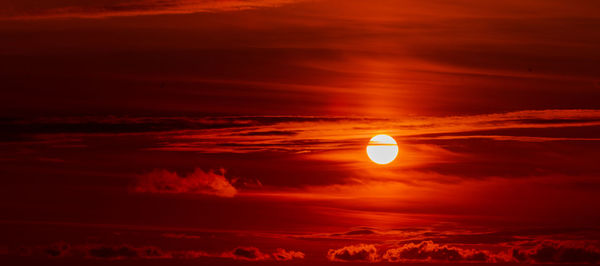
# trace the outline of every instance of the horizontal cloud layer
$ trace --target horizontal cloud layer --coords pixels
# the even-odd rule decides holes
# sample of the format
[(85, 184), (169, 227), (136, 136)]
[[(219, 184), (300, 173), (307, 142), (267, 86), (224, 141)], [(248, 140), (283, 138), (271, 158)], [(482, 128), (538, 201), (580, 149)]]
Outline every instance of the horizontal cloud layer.
[(363, 244), (347, 246), (337, 249), (330, 249), (326, 257), (332, 261), (337, 261), (350, 262), (355, 261), (378, 262), (436, 262), (440, 263), (449, 262), (484, 262), (488, 263), (503, 262), (544, 263), (598, 263), (600, 260), (600, 250), (596, 247), (588, 245), (575, 245), (565, 241), (561, 242), (555, 241), (544, 241), (530, 248), (523, 248), (515, 247), (510, 249), (510, 251), (494, 253), (484, 249), (475, 249), (444, 245), (437, 244), (431, 241), (425, 241), (418, 243), (409, 243), (396, 247), (389, 248), (382, 252), (378, 252), (376, 245), (370, 244)]
[(303, 116), (264, 116), (190, 117), (57, 117), (29, 119), (5, 119), (0, 122), (0, 128), (6, 131), (0, 141), (25, 141), (40, 140), (36, 136), (41, 135), (47, 138), (52, 134), (82, 136), (112, 136), (147, 135), (157, 139), (150, 148), (157, 150), (184, 151), (193, 151), (207, 153), (242, 153), (262, 151), (280, 151), (301, 152), (339, 149), (341, 144), (348, 145), (356, 145), (358, 140), (372, 136), (374, 131), (385, 129), (387, 133), (402, 140), (421, 141), (468, 139), (486, 139), (504, 141), (539, 142), (570, 140), (600, 140), (597, 130), (600, 125), (600, 110), (535, 110), (490, 114), (441, 117), (429, 116), (409, 116), (398, 119), (369, 117)]
[[(81, 257), (93, 259), (119, 260), (132, 259), (185, 259), (208, 258), (227, 258), (236, 260), (253, 261), (273, 260), (276, 261), (287, 261), (304, 258), (304, 253), (299, 251), (287, 250), (279, 248), (270, 253), (264, 252), (255, 247), (237, 247), (232, 250), (219, 253), (211, 253), (199, 250), (183, 250), (167, 251), (157, 247), (151, 246), (136, 247), (129, 245), (71, 245), (65, 242), (58, 242), (46, 247), (39, 247), (30, 249), (30, 253), (41, 253), (51, 257)], [(20, 254), (23, 255), (36, 255), (34, 254)]]

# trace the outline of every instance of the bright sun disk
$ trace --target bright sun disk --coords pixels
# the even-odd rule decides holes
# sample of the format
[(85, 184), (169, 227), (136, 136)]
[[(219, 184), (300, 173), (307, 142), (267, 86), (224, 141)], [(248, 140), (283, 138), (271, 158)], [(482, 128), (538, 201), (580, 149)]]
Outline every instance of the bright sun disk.
[(382, 135), (377, 135), (370, 139), (366, 149), (368, 157), (374, 162), (378, 164), (388, 164), (392, 162), (396, 157), (398, 153), (398, 146), (396, 142), (392, 137), (387, 135), (381, 134)]

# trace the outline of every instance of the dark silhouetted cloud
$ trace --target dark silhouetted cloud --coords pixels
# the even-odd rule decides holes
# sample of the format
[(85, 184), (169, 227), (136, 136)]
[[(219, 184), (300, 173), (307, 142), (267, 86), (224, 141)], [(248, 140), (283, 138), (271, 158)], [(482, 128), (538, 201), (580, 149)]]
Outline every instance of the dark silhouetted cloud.
[[(65, 242), (58, 242), (52, 244), (43, 250), (44, 253), (51, 257), (62, 257), (66, 255), (71, 251), (71, 245)], [(31, 253), (31, 251), (30, 251), (26, 253)]]
[(270, 258), (271, 257), (267, 254), (262, 253), (258, 248), (252, 247), (238, 247), (233, 250), (232, 251), (223, 253), (223, 257), (228, 257), (239, 260), (248, 260), (252, 261), (261, 260), (265, 260)]
[[(66, 257), (70, 256), (100, 259), (116, 260), (138, 258), (150, 259), (155, 258), (171, 258), (172, 254), (163, 251), (159, 248), (150, 246), (144, 247), (135, 247), (128, 245), (73, 245), (61, 241), (42, 248), (41, 249), (43, 253), (50, 257)], [(33, 250), (26, 255), (29, 255), (35, 254), (36, 249), (30, 249)]]
[(120, 246), (107, 246), (89, 247), (87, 251), (88, 256), (93, 258), (118, 260), (119, 259), (142, 258), (148, 259), (159, 258), (171, 258), (172, 256), (170, 253), (162, 251), (160, 248), (154, 247), (134, 247), (127, 245), (122, 245)]
[(174, 172), (170, 172), (163, 169), (158, 169), (146, 174), (139, 176), (135, 191), (140, 192), (167, 193), (193, 193), (220, 196), (221, 197), (233, 197), (237, 192), (236, 188), (224, 177), (224, 169), (219, 173), (212, 171), (206, 172), (197, 168), (191, 173), (185, 176), (181, 176)]
[(64, 242), (57, 242), (45, 247), (26, 248), (26, 252), (20, 250), (17, 255), (24, 256), (29, 256), (43, 254), (49, 257), (59, 258), (60, 257), (81, 257), (91, 259), (120, 260), (131, 259), (186, 259), (209, 258), (227, 258), (236, 260), (251, 261), (262, 261), (266, 260), (279, 261), (288, 261), (298, 259), (304, 259), (305, 255), (303, 252), (278, 248), (271, 252), (264, 252), (255, 247), (237, 247), (232, 250), (219, 253), (211, 253), (200, 250), (175, 250), (169, 251), (153, 246), (149, 246), (137, 247), (125, 244), (117, 245), (96, 245), (92, 244), (80, 245), (74, 245)]
[(374, 235), (378, 233), (370, 229), (356, 229), (358, 230), (354, 230), (342, 233), (335, 233), (330, 235), (334, 237), (341, 236), (353, 236), (370, 235)]
[(545, 242), (540, 243), (534, 247), (529, 249), (513, 249), (512, 254), (513, 261), (535, 263), (596, 263), (600, 262), (600, 251), (597, 247), (586, 245), (581, 245), (565, 242), (543, 241)]
[(220, 258), (228, 258), (236, 260), (249, 261), (262, 261), (266, 260), (287, 261), (297, 259), (303, 259), (305, 255), (303, 252), (297, 251), (288, 251), (279, 247), (272, 253), (262, 251), (255, 247), (241, 246), (233, 249), (233, 250), (220, 253), (209, 253), (202, 251), (180, 251), (172, 253), (174, 257), (185, 258), (215, 257)]

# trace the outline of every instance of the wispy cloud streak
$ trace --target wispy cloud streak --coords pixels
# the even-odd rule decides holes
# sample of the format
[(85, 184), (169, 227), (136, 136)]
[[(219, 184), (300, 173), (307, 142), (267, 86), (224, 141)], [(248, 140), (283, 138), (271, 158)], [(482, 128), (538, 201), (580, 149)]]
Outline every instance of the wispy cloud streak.
[(118, 1), (110, 0), (108, 1), (80, 1), (74, 5), (73, 2), (65, 1), (56, 1), (48, 6), (38, 5), (25, 1), (11, 5), (5, 11), (0, 13), (0, 18), (9, 19), (36, 19), (59, 18), (97, 18), (123, 16), (158, 15), (165, 14), (186, 14), (204, 12), (213, 12), (230, 11), (251, 9), (265, 7), (273, 7), (298, 1), (296, 0), (227, 0), (223, 1), (215, 0), (175, 0), (171, 1), (163, 0), (138, 0)]

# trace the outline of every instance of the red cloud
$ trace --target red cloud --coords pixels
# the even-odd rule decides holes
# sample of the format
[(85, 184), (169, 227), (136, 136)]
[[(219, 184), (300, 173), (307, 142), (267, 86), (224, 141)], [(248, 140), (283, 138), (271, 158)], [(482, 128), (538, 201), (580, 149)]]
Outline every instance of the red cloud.
[(600, 262), (600, 249), (594, 246), (563, 241), (544, 241), (529, 248), (515, 248), (509, 253), (505, 252), (493, 253), (487, 250), (469, 249), (437, 244), (431, 241), (424, 241), (419, 243), (409, 243), (398, 247), (387, 249), (382, 255), (378, 254), (375, 245), (368, 245), (364, 244), (348, 246), (336, 250), (330, 249), (327, 255), (328, 259), (332, 261), (340, 261), (347, 262), (354, 261), (377, 262), (411, 262), (415, 263), (430, 262), (483, 262), (487, 263), (500, 262), (545, 263), (596, 263)]
[(79, 245), (73, 246), (64, 242), (58, 242), (41, 249), (44, 254), (50, 257), (59, 257), (76, 256), (95, 259), (100, 259), (117, 260), (137, 258), (143, 259), (166, 258), (172, 258), (172, 253), (164, 251), (159, 248), (151, 246), (139, 247), (135, 247), (128, 245)]
[(466, 249), (433, 243), (432, 241), (424, 241), (418, 244), (410, 243), (394, 248), (388, 249), (381, 255), (377, 253), (377, 249), (375, 245), (368, 244), (363, 244), (348, 246), (338, 249), (330, 249), (327, 256), (330, 261), (338, 261), (349, 262), (353, 261), (376, 262), (384, 261), (391, 262), (503, 262), (510, 261), (505, 253), (497, 254), (493, 254), (486, 250)]
[(270, 254), (261, 252), (258, 248), (254, 247), (238, 247), (231, 251), (222, 253), (221, 257), (228, 258), (232, 258), (238, 260), (256, 261), (263, 260), (268, 260), (287, 261), (295, 259), (303, 259), (305, 255), (304, 253), (297, 251), (287, 251), (284, 249), (279, 248), (274, 252)]
[(20, 255), (28, 256), (34, 254), (41, 254), (35, 251), (40, 251), (48, 257), (82, 257), (90, 259), (120, 260), (129, 259), (170, 259), (168, 258), (181, 259), (214, 258), (227, 258), (236, 260), (253, 261), (262, 261), (266, 260), (287, 261), (297, 259), (304, 259), (305, 253), (298, 251), (288, 251), (278, 247), (274, 253), (265, 253), (255, 247), (237, 247), (233, 250), (220, 253), (210, 253), (199, 250), (188, 250), (166, 251), (154, 246), (135, 247), (128, 245), (73, 245), (63, 242), (59, 242), (46, 247), (37, 248), (25, 253), (21, 252)]
[(230, 258), (232, 258), (238, 260), (245, 260), (252, 261), (265, 260), (270, 259), (270, 255), (268, 254), (262, 253), (258, 248), (254, 247), (238, 247), (233, 250), (228, 252), (224, 252), (221, 257)]
[(357, 245), (347, 246), (336, 250), (332, 249), (328, 250), (327, 258), (332, 261), (359, 261), (374, 262), (378, 261), (377, 249), (374, 245), (361, 244)]
[(278, 248), (272, 255), (275, 260), (282, 261), (287, 261), (295, 259), (304, 259), (305, 255), (303, 252), (295, 251), (289, 250), (291, 251), (287, 251), (284, 249)]
[(87, 251), (87, 255), (92, 258), (105, 259), (117, 260), (121, 259), (138, 258), (148, 259), (163, 258), (170, 258), (173, 256), (168, 252), (163, 251), (159, 248), (155, 247), (134, 247), (127, 245), (123, 245), (119, 246), (106, 246), (88, 247)]
[(233, 197), (237, 192), (236, 188), (225, 178), (223, 169), (219, 174), (213, 171), (205, 172), (198, 168), (190, 174), (185, 176), (179, 176), (177, 173), (168, 171), (163, 169), (159, 170), (158, 169), (146, 174), (140, 176), (134, 191), (141, 192), (166, 193), (192, 193), (212, 195), (223, 197)]
[(511, 254), (514, 261), (520, 262), (539, 263), (596, 263), (600, 262), (600, 251), (597, 247), (586, 245), (579, 245), (575, 243), (549, 241), (545, 241), (529, 249), (513, 249), (512, 254)]
[(446, 245), (442, 245), (436, 244), (431, 241), (424, 241), (418, 244), (410, 243), (397, 248), (388, 249), (382, 257), (383, 259), (391, 262), (414, 261), (456, 261), (491, 262), (494, 256), (487, 251), (471, 249), (464, 249), (456, 247), (450, 247)]

